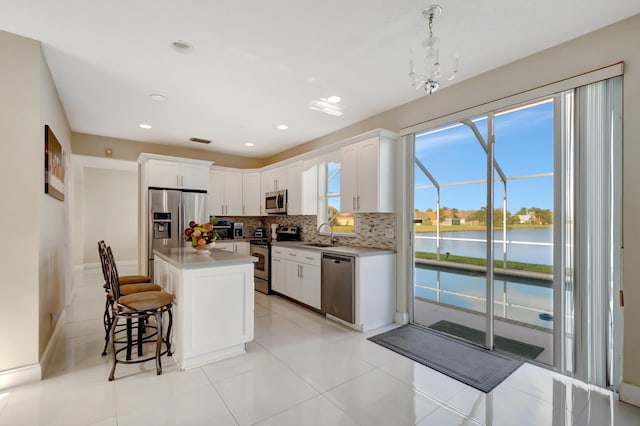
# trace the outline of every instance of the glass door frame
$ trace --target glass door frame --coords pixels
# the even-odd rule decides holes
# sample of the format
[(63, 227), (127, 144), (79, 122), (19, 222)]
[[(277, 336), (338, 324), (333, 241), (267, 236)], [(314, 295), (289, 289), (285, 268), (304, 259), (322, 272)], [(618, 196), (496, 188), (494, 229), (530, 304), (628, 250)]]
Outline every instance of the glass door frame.
[[(496, 173), (500, 174), (500, 180), (505, 181), (506, 177), (495, 160), (495, 117), (503, 112), (533, 104), (544, 99), (554, 99), (554, 146), (553, 150), (554, 225), (553, 230), (554, 252), (553, 259), (554, 265), (553, 279), (554, 283), (553, 300), (554, 317), (553, 330), (553, 365), (542, 364), (546, 366), (566, 373), (564, 360), (565, 346), (564, 332), (565, 328), (565, 282), (566, 276), (561, 272), (565, 270), (565, 252), (555, 248), (566, 247), (566, 237), (562, 226), (566, 221), (566, 212), (564, 208), (566, 201), (566, 184), (564, 178), (567, 158), (566, 149), (567, 122), (561, 120), (563, 93), (547, 96), (484, 112), (487, 118), (486, 142), (473, 126), (469, 126), (486, 153), (486, 256), (485, 293), (486, 299), (485, 334), (484, 349), (495, 350), (495, 319), (494, 262), (495, 258), (494, 235), (494, 213)], [(413, 189), (415, 185), (416, 143), (416, 132), (404, 136), (409, 160), (406, 164), (407, 178)], [(411, 263), (409, 301), (409, 321), (414, 323), (415, 283), (415, 251), (414, 244), (415, 234), (412, 230), (410, 240), (410, 254)], [(411, 190), (407, 196), (409, 203), (408, 212), (413, 212), (415, 205), (415, 191)], [(465, 124), (472, 118), (468, 117), (450, 121)], [(506, 227), (506, 214), (503, 223)]]

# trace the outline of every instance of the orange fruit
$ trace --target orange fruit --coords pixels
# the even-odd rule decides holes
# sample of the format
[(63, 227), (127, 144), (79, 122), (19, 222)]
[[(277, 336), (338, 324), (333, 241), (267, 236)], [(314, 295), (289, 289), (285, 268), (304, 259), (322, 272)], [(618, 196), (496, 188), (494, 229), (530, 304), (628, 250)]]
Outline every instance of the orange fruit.
[(204, 225), (204, 229), (205, 229), (209, 232), (213, 230), (213, 225), (209, 223), (207, 223)]
[(205, 246), (207, 243), (206, 239), (202, 238), (197, 240), (199, 241), (197, 242), (198, 246)]

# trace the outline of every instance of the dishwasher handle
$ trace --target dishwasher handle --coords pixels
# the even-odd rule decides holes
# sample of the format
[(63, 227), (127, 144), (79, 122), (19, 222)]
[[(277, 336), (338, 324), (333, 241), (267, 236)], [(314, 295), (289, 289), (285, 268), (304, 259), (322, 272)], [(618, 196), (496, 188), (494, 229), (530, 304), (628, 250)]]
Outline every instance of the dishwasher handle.
[(342, 262), (349, 263), (353, 263), (355, 259), (353, 258), (355, 257), (347, 256), (343, 256), (330, 253), (323, 253), (322, 256), (323, 260), (326, 259), (331, 261), (334, 263), (338, 263)]

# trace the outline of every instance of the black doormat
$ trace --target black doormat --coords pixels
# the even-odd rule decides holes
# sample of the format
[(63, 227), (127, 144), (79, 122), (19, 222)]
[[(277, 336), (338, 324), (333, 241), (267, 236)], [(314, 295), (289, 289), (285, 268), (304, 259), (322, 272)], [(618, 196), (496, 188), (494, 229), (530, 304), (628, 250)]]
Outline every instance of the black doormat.
[(484, 392), (489, 392), (516, 370), (523, 362), (505, 355), (490, 351), (428, 329), (409, 324), (369, 338), (373, 342), (385, 347)]
[[(536, 359), (544, 350), (545, 348), (496, 335), (494, 337), (494, 349), (514, 355), (531, 359)], [(462, 338), (468, 341), (475, 343), (479, 345), (484, 345), (486, 332), (443, 320), (429, 326), (429, 328)]]

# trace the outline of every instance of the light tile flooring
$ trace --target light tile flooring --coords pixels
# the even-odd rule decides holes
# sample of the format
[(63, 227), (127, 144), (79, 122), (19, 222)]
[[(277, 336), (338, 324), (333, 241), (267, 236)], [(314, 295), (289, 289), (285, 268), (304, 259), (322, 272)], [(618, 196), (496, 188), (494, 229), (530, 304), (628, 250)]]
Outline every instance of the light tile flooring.
[(103, 298), (97, 271), (87, 271), (80, 274), (72, 305), (67, 310), (65, 332), (55, 350), (52, 365), (43, 381), (0, 392), (0, 425), (167, 425), (190, 424), (217, 425), (497, 425), (640, 425), (640, 408), (621, 403), (610, 393), (526, 363), (488, 395), (370, 342), (366, 338), (390, 327), (364, 334), (346, 329), (278, 297), (256, 293), (255, 318), (255, 340), (247, 345), (247, 354), (185, 372), (178, 371), (171, 361), (166, 358), (164, 374), (156, 377), (153, 362), (140, 365), (118, 365), (115, 382), (107, 382), (111, 358), (101, 357), (102, 343), (101, 313)]

